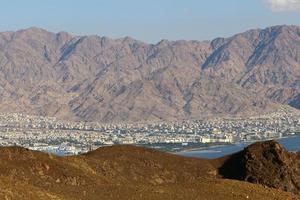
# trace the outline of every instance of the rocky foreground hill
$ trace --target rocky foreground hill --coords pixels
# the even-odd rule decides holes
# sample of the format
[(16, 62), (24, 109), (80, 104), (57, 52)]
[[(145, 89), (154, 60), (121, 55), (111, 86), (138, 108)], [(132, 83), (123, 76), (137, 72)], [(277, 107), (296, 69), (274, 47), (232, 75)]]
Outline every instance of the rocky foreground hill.
[(83, 155), (71, 157), (57, 157), (53, 155), (28, 150), (23, 148), (13, 147), (0, 148), (0, 199), (59, 199), (63, 200), (68, 199), (158, 199), (186, 199), (215, 200), (219, 199), (230, 200), (252, 199), (259, 200), (276, 200), (300, 199), (299, 175), (299, 154), (288, 152), (277, 143), (272, 141), (264, 143), (257, 143), (234, 155), (214, 160), (188, 158), (133, 146), (117, 146), (101, 148)]
[(14, 32), (0, 32), (0, 112), (16, 112), (36, 115), (53, 116), (68, 120), (79, 120), (109, 122), (128, 121), (172, 120), (228, 115), (250, 115), (272, 111), (283, 105), (289, 105), (299, 109), (300, 93), (300, 26), (277, 26), (264, 29), (257, 29), (238, 34), (228, 38), (220, 38), (210, 41), (171, 41), (163, 40), (156, 44), (147, 44), (128, 37), (120, 39), (111, 39), (106, 37), (92, 36), (74, 36), (64, 32), (53, 33), (37, 28), (31, 28)]

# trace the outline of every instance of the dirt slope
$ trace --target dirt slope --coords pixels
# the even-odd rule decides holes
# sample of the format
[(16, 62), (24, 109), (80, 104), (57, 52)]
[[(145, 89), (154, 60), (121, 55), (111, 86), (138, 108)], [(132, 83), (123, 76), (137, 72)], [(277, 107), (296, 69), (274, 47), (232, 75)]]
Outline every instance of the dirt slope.
[(58, 157), (48, 154), (32, 151), (18, 147), (0, 148), (0, 199), (119, 199), (205, 199), (209, 200), (218, 199), (230, 200), (247, 199), (264, 199), (268, 200), (280, 199), (284, 200), (297, 198), (294, 194), (285, 192), (281, 190), (266, 188), (263, 186), (235, 180), (222, 179), (217, 170), (224, 164), (224, 159), (212, 160), (188, 158), (133, 146), (114, 146), (102, 148), (84, 155), (69, 157)]

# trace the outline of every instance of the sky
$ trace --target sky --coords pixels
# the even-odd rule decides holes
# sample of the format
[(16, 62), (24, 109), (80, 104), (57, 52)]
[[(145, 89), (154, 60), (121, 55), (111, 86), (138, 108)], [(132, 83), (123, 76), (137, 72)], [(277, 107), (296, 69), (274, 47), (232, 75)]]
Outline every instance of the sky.
[(14, 31), (30, 27), (39, 27), (53, 32), (66, 31), (75, 35), (94, 35), (107, 36), (113, 38), (118, 38), (127, 36), (150, 43), (156, 43), (162, 39), (175, 40), (210, 40), (217, 37), (227, 37), (240, 32), (255, 28), (264, 28), (269, 26), (287, 24), (300, 25), (300, 0), (0, 0), (0, 32), (7, 31)]

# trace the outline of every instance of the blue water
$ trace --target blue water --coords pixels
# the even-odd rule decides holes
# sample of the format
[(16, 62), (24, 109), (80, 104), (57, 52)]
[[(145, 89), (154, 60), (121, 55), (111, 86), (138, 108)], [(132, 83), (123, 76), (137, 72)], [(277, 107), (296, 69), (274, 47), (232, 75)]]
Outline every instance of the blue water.
[[(211, 159), (216, 158), (235, 153), (242, 150), (251, 143), (240, 143), (242, 144), (238, 144), (223, 146), (219, 146), (211, 147), (206, 149), (191, 151), (184, 152), (180, 152), (179, 155), (181, 155), (191, 157), (207, 158)], [(287, 150), (295, 152), (300, 150), (300, 135), (296, 135), (298, 136), (293, 137), (278, 139), (277, 141), (284, 146)]]

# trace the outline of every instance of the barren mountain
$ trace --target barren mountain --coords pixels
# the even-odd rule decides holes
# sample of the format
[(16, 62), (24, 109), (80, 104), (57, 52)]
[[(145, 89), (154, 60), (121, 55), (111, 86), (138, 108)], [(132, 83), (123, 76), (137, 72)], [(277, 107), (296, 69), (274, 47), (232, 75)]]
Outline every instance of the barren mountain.
[(65, 32), (53, 33), (37, 28), (31, 28), (15, 32), (5, 32), (0, 34), (0, 112), (19, 112), (37, 115), (55, 116), (62, 119), (109, 122), (130, 121), (172, 120), (198, 118), (211, 116), (234, 115), (250, 115), (272, 111), (286, 104), (299, 108), (300, 76), (300, 28), (295, 26), (278, 26), (260, 30), (253, 30), (236, 35), (230, 38), (219, 38), (209, 42), (187, 41), (171, 41), (163, 40), (156, 44), (147, 44), (128, 37), (120, 39), (111, 39), (106, 37), (92, 36), (73, 36)]
[[(215, 200), (220, 199), (229, 200), (251, 199), (264, 200), (295, 200), (300, 198), (294, 194), (276, 189), (272, 189), (262, 185), (258, 185), (240, 181), (223, 179), (219, 174), (218, 169), (230, 161), (231, 157), (214, 160), (209, 160), (183, 157), (143, 148), (130, 146), (115, 146), (111, 147), (104, 147), (84, 155), (69, 157), (59, 157), (49, 154), (29, 150), (17, 147), (0, 147), (0, 199), (28, 199), (32, 200), (39, 199), (85, 199), (89, 200), (96, 199), (188, 199)], [(263, 155), (270, 155), (265, 157), (262, 166), (268, 166), (270, 173), (285, 170), (285, 165), (279, 164), (274, 156), (278, 149), (276, 145), (268, 149), (259, 148), (255, 151), (262, 151)], [(249, 168), (254, 180), (265, 168), (256, 167), (259, 163), (253, 158), (251, 164), (255, 168)], [(299, 180), (295, 173), (282, 178), (286, 181), (279, 184), (290, 183), (294, 180)], [(272, 178), (257, 182), (262, 184), (272, 182)], [(285, 157), (284, 163), (292, 163), (291, 158)], [(269, 187), (282, 188), (276, 184)], [(243, 163), (243, 155), (240, 160), (234, 160)], [(241, 169), (239, 173), (247, 173)], [(266, 175), (262, 178), (271, 178)], [(288, 169), (287, 173), (292, 172)]]
[(294, 26), (277, 26), (259, 30), (253, 30), (239, 34), (227, 39), (217, 39), (211, 42), (213, 52), (202, 67), (207, 70), (210, 74), (221, 77), (229, 82), (236, 83), (249, 91), (250, 90), (260, 95), (280, 103), (291, 103), (289, 104), (296, 107), (294, 101), (300, 91), (300, 27)]

